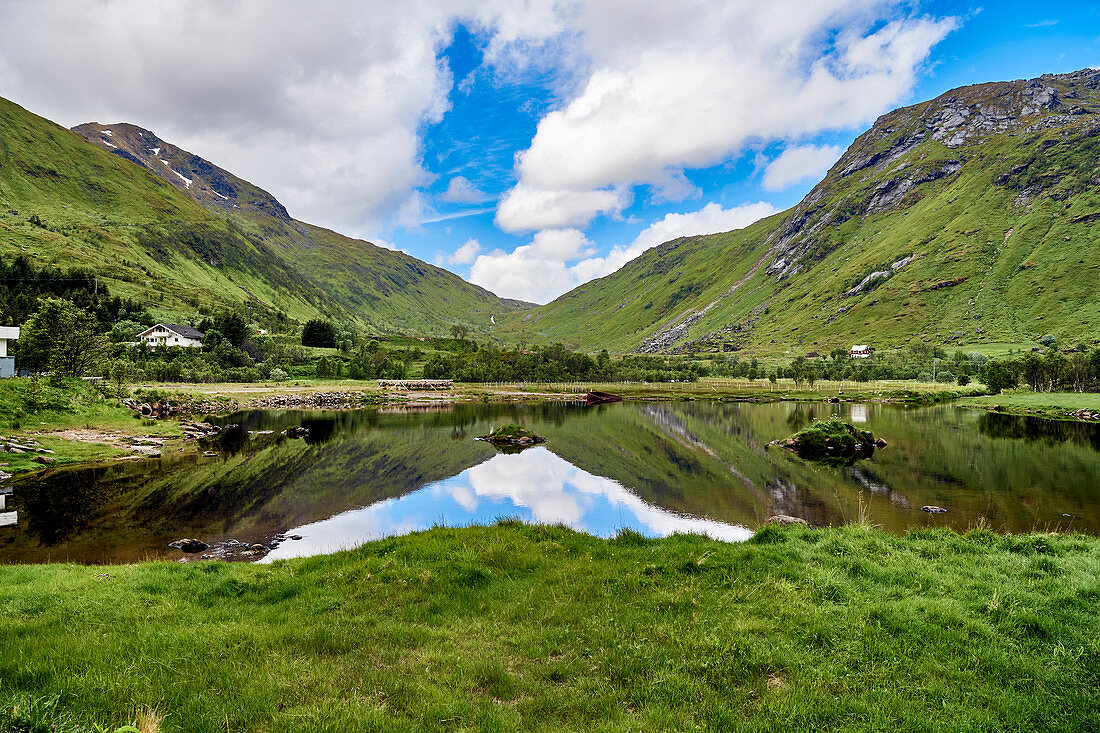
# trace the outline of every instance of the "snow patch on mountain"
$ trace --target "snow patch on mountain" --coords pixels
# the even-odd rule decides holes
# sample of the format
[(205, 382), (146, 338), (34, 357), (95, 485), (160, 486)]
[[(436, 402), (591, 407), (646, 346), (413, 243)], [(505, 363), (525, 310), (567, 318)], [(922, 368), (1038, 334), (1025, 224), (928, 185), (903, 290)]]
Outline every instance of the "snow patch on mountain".
[(186, 188), (190, 188), (193, 182), (193, 179), (187, 177), (180, 173), (170, 166), (170, 162), (163, 160), (160, 161), (166, 166), (177, 176), (185, 183)]

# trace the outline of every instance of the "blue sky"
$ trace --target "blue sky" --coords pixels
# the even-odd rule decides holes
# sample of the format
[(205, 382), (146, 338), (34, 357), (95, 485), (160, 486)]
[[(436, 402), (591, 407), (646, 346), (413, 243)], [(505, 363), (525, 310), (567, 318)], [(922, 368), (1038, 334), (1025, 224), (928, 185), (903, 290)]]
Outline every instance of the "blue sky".
[(294, 0), (191, 0), (61, 0), (41, 4), (0, 0), (0, 94), (62, 124), (133, 121), (273, 192), (294, 216), (434, 262), (503, 296), (545, 302), (578, 284), (613, 271), (646, 248), (676, 236), (729, 230), (797, 203), (848, 144), (880, 114), (966, 84), (1070, 71), (1100, 64), (1100, 9), (1080, 2), (974, 4), (939, 0), (580, 0), (415, 0), (399, 3), (325, 0), (304, 13)]
[[(424, 167), (437, 178), (422, 189), (425, 205), (431, 211), (418, 226), (398, 223), (384, 233), (387, 239), (413, 254), (469, 277), (474, 248), (456, 259), (453, 253), (471, 240), (476, 241), (483, 255), (499, 250), (509, 253), (531, 241), (532, 232), (506, 232), (494, 222), (501, 197), (516, 184), (515, 156), (529, 147), (541, 116), (569, 101), (556, 96), (555, 82), (544, 73), (499, 80), (485, 67), (484, 50), (489, 38), (459, 24), (453, 42), (442, 52), (457, 81), (449, 96), (450, 109), (438, 123), (426, 125), (422, 131)], [(914, 15), (954, 19), (954, 26), (915, 69), (915, 82), (879, 111), (927, 99), (957, 86), (995, 80), (1033, 77), (1048, 72), (1063, 72), (1100, 64), (1100, 10), (1085, 3), (1049, 3), (1000, 2), (984, 7), (948, 2), (931, 2), (918, 4)], [(794, 139), (757, 139), (732, 149), (715, 164), (684, 168), (684, 175), (695, 191), (680, 201), (659, 200), (647, 184), (632, 185), (632, 202), (616, 216), (597, 215), (582, 230), (598, 256), (613, 247), (627, 247), (648, 227), (671, 213), (691, 214), (714, 202), (725, 209), (763, 201), (780, 210), (793, 205), (819, 180), (822, 168), (811, 166), (805, 176), (764, 187), (766, 165), (790, 147), (811, 145), (838, 151), (848, 146), (874, 117), (868, 116), (863, 123), (822, 130)], [(459, 202), (445, 195), (457, 175), (479, 193)], [(553, 291), (541, 292), (537, 282), (531, 287), (501, 294), (544, 301)], [(831, 164), (836, 155), (825, 155)]]

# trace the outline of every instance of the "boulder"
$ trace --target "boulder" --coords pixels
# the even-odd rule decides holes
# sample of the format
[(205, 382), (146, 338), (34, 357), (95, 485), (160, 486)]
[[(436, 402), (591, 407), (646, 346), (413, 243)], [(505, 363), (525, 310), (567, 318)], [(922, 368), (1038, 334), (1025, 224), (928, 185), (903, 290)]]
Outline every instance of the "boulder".
[(779, 514), (771, 516), (767, 519), (767, 523), (777, 523), (783, 525), (801, 525), (808, 526), (808, 522), (804, 519), (788, 515)]
[(52, 457), (40, 456), (35, 457), (34, 462), (44, 465), (49, 465), (55, 463), (57, 459)]
[(310, 433), (309, 429), (300, 426), (296, 426), (287, 429), (284, 433), (288, 438), (303, 438), (308, 437)]
[(184, 538), (168, 544), (168, 546), (186, 553), (199, 553), (209, 548), (209, 544), (193, 538)]
[(933, 505), (926, 505), (921, 507), (921, 511), (934, 514), (946, 513), (948, 511), (945, 508)]

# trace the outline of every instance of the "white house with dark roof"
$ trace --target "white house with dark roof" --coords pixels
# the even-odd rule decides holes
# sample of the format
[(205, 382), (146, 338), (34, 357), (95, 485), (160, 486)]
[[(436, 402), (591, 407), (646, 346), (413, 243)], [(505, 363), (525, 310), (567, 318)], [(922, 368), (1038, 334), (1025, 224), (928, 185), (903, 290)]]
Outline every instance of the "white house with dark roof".
[(204, 333), (189, 326), (174, 324), (158, 324), (138, 334), (139, 342), (147, 344), (152, 348), (173, 346), (188, 347), (201, 347)]
[(849, 356), (853, 358), (868, 358), (872, 356), (874, 351), (873, 347), (866, 345), (854, 345), (850, 348)]
[(0, 327), (0, 378), (12, 378), (15, 374), (15, 358), (8, 355), (8, 342), (16, 340), (20, 337), (20, 328), (16, 327)]

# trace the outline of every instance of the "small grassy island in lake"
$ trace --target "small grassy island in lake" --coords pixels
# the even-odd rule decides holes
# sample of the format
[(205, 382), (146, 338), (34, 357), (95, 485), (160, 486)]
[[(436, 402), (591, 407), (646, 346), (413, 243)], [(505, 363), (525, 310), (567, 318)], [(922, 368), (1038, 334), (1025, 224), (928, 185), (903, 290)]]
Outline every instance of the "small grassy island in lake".
[(488, 442), (501, 449), (521, 450), (524, 448), (545, 443), (546, 439), (516, 424), (507, 424), (493, 430), (488, 434), (477, 439)]
[(887, 442), (881, 438), (877, 439), (871, 432), (859, 429), (850, 423), (836, 418), (822, 421), (816, 421), (779, 444), (804, 458), (829, 464), (849, 465), (858, 459), (871, 457), (875, 449), (885, 447)]

